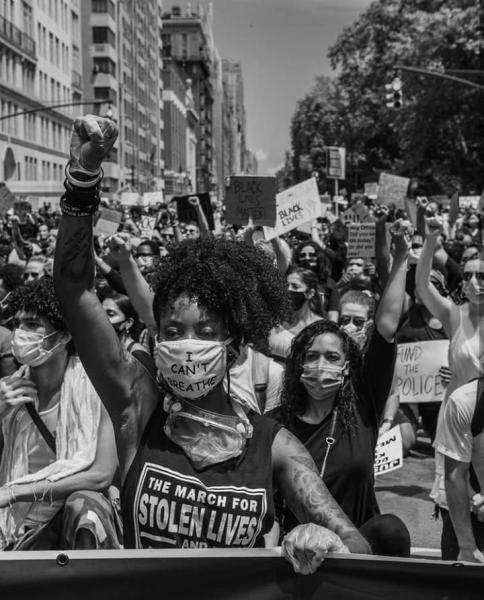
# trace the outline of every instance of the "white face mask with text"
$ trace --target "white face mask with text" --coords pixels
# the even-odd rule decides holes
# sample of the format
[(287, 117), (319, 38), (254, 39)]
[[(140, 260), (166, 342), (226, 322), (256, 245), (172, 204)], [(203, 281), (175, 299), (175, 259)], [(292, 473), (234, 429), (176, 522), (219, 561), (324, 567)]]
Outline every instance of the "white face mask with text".
[(225, 375), (227, 367), (227, 352), (226, 348), (232, 339), (224, 341), (210, 341), (194, 339), (185, 339), (174, 341), (163, 341), (156, 344), (154, 352), (155, 361), (159, 374), (174, 395), (193, 400), (205, 396), (219, 384)]

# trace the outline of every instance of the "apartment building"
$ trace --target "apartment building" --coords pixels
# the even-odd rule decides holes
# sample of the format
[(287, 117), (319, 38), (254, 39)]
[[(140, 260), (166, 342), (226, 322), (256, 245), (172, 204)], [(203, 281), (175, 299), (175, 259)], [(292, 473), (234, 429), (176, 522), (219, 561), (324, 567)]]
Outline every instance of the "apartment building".
[(82, 64), (84, 84), (84, 94), (105, 102), (106, 113), (118, 123), (119, 139), (104, 167), (105, 176), (103, 183), (105, 193), (115, 195), (121, 191), (130, 189), (140, 193), (163, 189), (163, 70), (161, 31), (162, 23), (162, 0), (82, 0)]
[(57, 106), (82, 101), (82, 81), (80, 71), (80, 0), (0, 0), (0, 117), (19, 114), (6, 119), (0, 119), (0, 158), (2, 162), (0, 178), (17, 197), (29, 200), (35, 207), (44, 202), (56, 202), (61, 192), (65, 165), (69, 156), (69, 145), (73, 116), (83, 111), (83, 107)]

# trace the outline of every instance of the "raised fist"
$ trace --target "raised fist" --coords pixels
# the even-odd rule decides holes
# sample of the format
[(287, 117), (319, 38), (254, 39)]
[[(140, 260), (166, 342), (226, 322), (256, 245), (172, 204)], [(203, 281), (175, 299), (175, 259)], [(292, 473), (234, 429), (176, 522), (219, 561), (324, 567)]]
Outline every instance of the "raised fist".
[(426, 227), (426, 231), (427, 235), (437, 236), (443, 233), (443, 222), (441, 218), (437, 217), (426, 217), (425, 219)]
[(118, 132), (117, 126), (112, 120), (94, 115), (86, 115), (75, 120), (71, 138), (70, 150), (71, 162), (70, 171), (74, 173), (80, 171), (96, 174), (99, 170), (102, 162), (107, 156), (112, 148), (117, 138)]

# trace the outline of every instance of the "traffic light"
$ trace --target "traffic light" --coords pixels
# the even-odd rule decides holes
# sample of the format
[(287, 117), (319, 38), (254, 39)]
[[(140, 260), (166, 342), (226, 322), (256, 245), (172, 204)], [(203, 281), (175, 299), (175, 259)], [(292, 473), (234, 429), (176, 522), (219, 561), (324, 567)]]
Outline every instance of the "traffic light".
[(401, 109), (403, 105), (403, 101), (402, 82), (399, 77), (395, 77), (391, 83), (385, 85), (386, 92), (386, 106), (389, 108)]

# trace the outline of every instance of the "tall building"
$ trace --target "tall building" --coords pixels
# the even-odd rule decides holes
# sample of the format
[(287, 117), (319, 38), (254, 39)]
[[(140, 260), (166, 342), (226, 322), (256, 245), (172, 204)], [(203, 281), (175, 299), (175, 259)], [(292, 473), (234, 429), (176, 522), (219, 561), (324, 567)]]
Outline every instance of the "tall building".
[(163, 14), (163, 55), (167, 58), (172, 58), (178, 63), (185, 73), (186, 78), (190, 80), (194, 104), (194, 109), (199, 118), (196, 127), (196, 175), (194, 187), (198, 192), (211, 191), (216, 184), (214, 168), (213, 127), (213, 106), (214, 100), (212, 55), (211, 46), (213, 23), (213, 14), (211, 6), (205, 11), (200, 8), (196, 11), (192, 9), (191, 4), (187, 4), (184, 13), (179, 6), (173, 6), (170, 11)]
[(80, 21), (80, 0), (1, 0), (0, 5), (0, 117), (22, 113), (18, 116), (0, 120), (0, 178), (17, 197), (30, 201), (35, 208), (42, 202), (56, 202), (62, 189), (65, 165), (69, 156), (69, 146), (73, 116), (79, 113), (82, 107), (61, 107), (33, 112), (27, 112), (47, 107), (82, 101), (82, 83), (80, 64), (81, 36)]
[(226, 165), (226, 175), (241, 174), (245, 172), (246, 149), (246, 115), (244, 103), (244, 93), (242, 72), (242, 68), (239, 62), (223, 59), (223, 88), (225, 117), (224, 122), (225, 126), (224, 141), (224, 152), (227, 156)]
[(84, 93), (105, 102), (106, 111), (119, 125), (119, 140), (104, 167), (105, 176), (103, 182), (104, 193), (114, 193), (129, 189), (140, 192), (163, 189), (163, 68), (161, 38), (162, 16), (162, 0), (82, 0), (83, 76), (85, 84)]
[(196, 181), (196, 149), (197, 143), (196, 130), (199, 118), (195, 109), (191, 87), (191, 81), (175, 60), (171, 58), (165, 58), (163, 72), (164, 126), (164, 171), (165, 197), (168, 202), (173, 195), (184, 195), (192, 192)]

